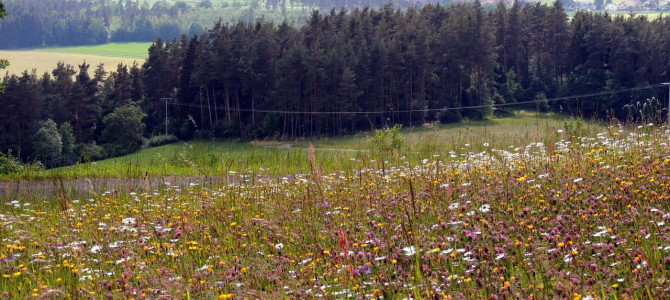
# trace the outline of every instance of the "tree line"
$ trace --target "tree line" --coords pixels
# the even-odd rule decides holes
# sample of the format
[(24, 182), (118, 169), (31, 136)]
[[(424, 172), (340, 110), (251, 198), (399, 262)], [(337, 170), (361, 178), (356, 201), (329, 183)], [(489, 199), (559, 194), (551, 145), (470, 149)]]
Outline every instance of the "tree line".
[[(300, 2), (281, 0), (222, 1), (215, 4), (210, 0), (190, 2), (180, 1), (173, 2), (157, 1), (151, 4), (137, 0), (5, 0), (6, 6), (9, 15), (0, 26), (0, 35), (2, 39), (0, 49), (41, 47), (48, 46), (68, 46), (102, 44), (110, 42), (131, 42), (152, 41), (158, 36), (168, 40), (184, 34), (192, 35), (202, 33), (203, 25), (211, 26), (218, 20), (235, 23), (239, 20), (251, 22), (257, 17), (291, 20), (296, 23), (301, 23), (306, 14), (306, 7), (358, 7), (366, 5), (382, 5), (387, 1), (371, 0), (348, 1), (334, 0), (307, 0)], [(397, 1), (396, 6), (403, 7), (410, 5), (410, 1)]]
[[(550, 109), (587, 117), (639, 120), (643, 113), (659, 113), (659, 106), (644, 106), (648, 98), (667, 99), (665, 89), (633, 89), (670, 80), (670, 18), (650, 20), (643, 16), (614, 16), (603, 13), (578, 12), (569, 22), (561, 3), (557, 1), (552, 5), (528, 4), (499, 5), (488, 12), (478, 3), (447, 6), (431, 5), (403, 10), (387, 6), (377, 9), (332, 10), (326, 13), (314, 11), (302, 27), (264, 21), (218, 24), (203, 34), (165, 41), (158, 38), (149, 49), (149, 56), (143, 65), (119, 65), (116, 71), (106, 74), (100, 65), (89, 77), (89, 65), (83, 63), (77, 67), (60, 64), (49, 74), (6, 75), (1, 82), (6, 88), (0, 99), (0, 149), (20, 155), (23, 160), (46, 160), (37, 141), (47, 136), (60, 135), (61, 153), (52, 165), (127, 153), (140, 148), (143, 132), (146, 137), (156, 136), (166, 131), (183, 139), (206, 137), (251, 139), (270, 137), (290, 139), (295, 137), (340, 135), (397, 124), (412, 126), (430, 122), (458, 122), (464, 119), (482, 119), (505, 111), (496, 107), (501, 104), (526, 103), (521, 107), (545, 110)], [(569, 98), (559, 101), (545, 101), (550, 98), (587, 94), (602, 91), (615, 92), (586, 98)], [(37, 134), (46, 129), (53, 134)]]
[(0, 25), (0, 34), (2, 38), (1, 49), (38, 47), (59, 45), (63, 46), (101, 44), (112, 42), (122, 42), (151, 41), (160, 36), (167, 39), (178, 37), (183, 33), (195, 34), (203, 31), (200, 23), (183, 24), (180, 20), (180, 16), (189, 11), (200, 9), (198, 5), (190, 5), (182, 1), (172, 4), (162, 1), (158, 1), (151, 6), (147, 4), (141, 5), (139, 1), (121, 0), (117, 2), (106, 0), (52, 0), (48, 1), (38, 0), (5, 0), (8, 16)]

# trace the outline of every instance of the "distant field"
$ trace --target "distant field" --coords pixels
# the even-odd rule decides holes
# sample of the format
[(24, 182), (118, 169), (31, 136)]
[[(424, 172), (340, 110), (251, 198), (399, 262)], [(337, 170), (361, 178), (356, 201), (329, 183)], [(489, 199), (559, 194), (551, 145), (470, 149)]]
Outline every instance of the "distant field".
[(69, 47), (54, 47), (35, 49), (38, 52), (60, 53), (73, 54), (79, 54), (99, 56), (117, 57), (124, 58), (143, 59), (147, 57), (148, 53), (148, 49), (152, 43), (143, 42), (145, 43), (112, 43), (101, 45)]
[[(637, 12), (633, 12), (635, 17), (644, 16), (646, 16), (649, 20), (653, 20), (657, 19), (662, 16), (669, 16), (670, 12), (647, 11), (635, 11)], [(629, 17), (631, 13), (632, 12), (626, 11), (607, 11), (607, 13), (614, 16), (619, 15), (623, 15), (627, 17)], [(575, 12), (566, 12), (566, 13), (570, 19), (571, 18), (577, 13)], [(603, 13), (606, 11), (603, 11), (599, 13)]]
[[(635, 17), (642, 16), (646, 16), (649, 20), (653, 20), (657, 19), (662, 16), (666, 16), (670, 15), (670, 13), (668, 12), (648, 11), (641, 11), (637, 12), (633, 12)], [(631, 12), (623, 11), (618, 11), (614, 12), (608, 12), (609, 14), (616, 15), (621, 15), (630, 16)]]
[(0, 57), (8, 59), (11, 65), (5, 70), (3, 70), (2, 75), (6, 71), (10, 73), (20, 73), (26, 70), (31, 71), (34, 69), (39, 74), (52, 71), (59, 61), (75, 66), (85, 61), (91, 65), (90, 71), (94, 70), (98, 64), (103, 63), (107, 71), (114, 71), (119, 63), (131, 65), (135, 62), (141, 65), (148, 54), (147, 50), (151, 43), (111, 43), (106, 45), (32, 49), (26, 50), (0, 51)]

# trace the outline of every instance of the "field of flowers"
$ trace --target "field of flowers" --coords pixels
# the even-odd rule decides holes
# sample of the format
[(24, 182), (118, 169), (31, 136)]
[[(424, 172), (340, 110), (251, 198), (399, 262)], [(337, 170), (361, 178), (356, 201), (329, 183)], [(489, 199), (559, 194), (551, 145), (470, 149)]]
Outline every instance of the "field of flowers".
[(584, 299), (663, 299), (670, 295), (670, 130), (644, 127), (631, 132), (615, 129), (590, 137), (567, 137), (548, 143), (536, 143), (501, 149), (486, 144), (477, 146), (483, 151), (430, 156), (417, 166), (398, 157), (384, 165), (360, 158), (359, 167), (326, 174), (320, 171), (318, 153), (309, 153), (312, 172), (281, 177), (257, 176), (252, 181), (245, 171), (231, 172), (238, 180), (225, 186), (173, 186), (163, 190), (146, 193), (110, 191), (76, 200), (63, 196), (41, 201), (5, 199), (0, 210), (0, 298), (20, 299), (33, 297), (123, 299), (236, 299), (325, 298), (385, 299), (408, 298), (538, 299), (559, 298)]

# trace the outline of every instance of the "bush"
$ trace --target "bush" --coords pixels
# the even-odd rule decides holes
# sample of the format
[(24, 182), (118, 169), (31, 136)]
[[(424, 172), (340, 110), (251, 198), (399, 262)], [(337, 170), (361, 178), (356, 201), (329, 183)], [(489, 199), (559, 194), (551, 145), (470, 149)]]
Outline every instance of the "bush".
[(514, 117), (515, 115), (514, 113), (506, 109), (502, 109), (498, 108), (499, 109), (494, 109), (493, 113), (495, 117), (500, 118), (507, 118)]
[(18, 159), (11, 154), (11, 152), (3, 153), (0, 152), (0, 174), (10, 174), (23, 172), (30, 171), (36, 172), (44, 169), (44, 166), (40, 162), (36, 162), (31, 164), (25, 164), (21, 163)]
[(85, 144), (83, 143), (77, 145), (79, 156), (79, 162), (89, 162), (105, 158), (105, 152), (103, 147), (94, 143), (89, 143)]
[(568, 137), (578, 137), (582, 136), (586, 134), (585, 122), (581, 119), (579, 118), (571, 117), (570, 119), (566, 120), (564, 124), (565, 132), (566, 133)]
[(265, 138), (266, 137), (279, 136), (279, 130), (281, 125), (281, 121), (278, 115), (274, 114), (267, 114), (263, 116), (263, 117), (259, 125), (254, 128), (254, 132), (252, 134), (255, 138), (261, 137)]
[(168, 144), (178, 142), (179, 140), (176, 136), (172, 135), (158, 135), (146, 140), (144, 147), (146, 148), (150, 147), (154, 147)]
[(400, 134), (401, 125), (396, 124), (392, 127), (378, 130), (375, 130), (372, 136), (370, 137), (369, 142), (374, 153), (383, 155), (392, 153), (392, 152), (400, 150), (404, 143), (404, 141)]
[(179, 139), (186, 140), (190, 140), (194, 138), (198, 128), (193, 120), (189, 115), (189, 120), (183, 121), (179, 127), (179, 129), (177, 133)]
[(23, 170), (23, 165), (9, 152), (5, 154), (0, 152), (0, 174), (8, 174), (20, 172)]
[(540, 92), (535, 95), (535, 99), (534, 100), (536, 105), (536, 109), (540, 111), (541, 112), (548, 112), (549, 108), (548, 102), (547, 98), (545, 94), (541, 92)]
[(214, 123), (214, 127), (215, 135), (219, 137), (229, 138), (232, 137), (236, 137), (241, 134), (240, 130), (240, 126), (238, 122), (232, 121), (220, 120)]
[(448, 123), (457, 123), (462, 121), (462, 116), (459, 110), (445, 110), (438, 114), (438, 117), (441, 123), (447, 124)]

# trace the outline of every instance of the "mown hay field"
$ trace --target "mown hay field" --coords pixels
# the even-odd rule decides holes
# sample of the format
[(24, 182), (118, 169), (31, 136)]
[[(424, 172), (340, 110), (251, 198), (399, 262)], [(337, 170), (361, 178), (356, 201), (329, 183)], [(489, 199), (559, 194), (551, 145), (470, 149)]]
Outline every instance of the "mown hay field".
[(19, 74), (27, 70), (29, 73), (36, 69), (37, 74), (41, 75), (45, 72), (51, 72), (56, 66), (59, 61), (74, 66), (76, 70), (78, 65), (84, 62), (91, 65), (89, 69), (90, 73), (101, 63), (103, 63), (106, 71), (115, 71), (119, 62), (130, 66), (135, 62), (141, 65), (148, 54), (148, 48), (151, 43), (112, 43), (98, 46), (87, 46), (33, 49), (19, 50), (0, 50), (0, 57), (10, 60), (10, 66), (2, 72), (3, 76), (6, 71), (12, 74)]

